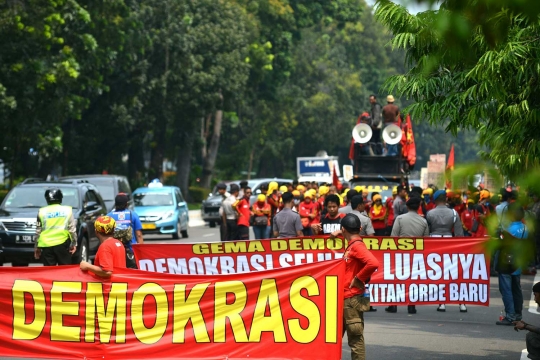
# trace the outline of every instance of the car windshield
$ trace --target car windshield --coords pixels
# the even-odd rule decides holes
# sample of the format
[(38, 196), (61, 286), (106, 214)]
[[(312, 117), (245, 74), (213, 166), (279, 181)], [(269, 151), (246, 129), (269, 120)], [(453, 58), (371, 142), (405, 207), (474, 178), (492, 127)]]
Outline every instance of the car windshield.
[[(34, 208), (39, 208), (47, 205), (44, 195), (46, 190), (51, 187), (43, 187), (29, 186), (27, 187), (16, 187), (8, 194), (3, 204), (2, 208), (7, 209)], [(79, 208), (79, 196), (77, 188), (71, 188), (59, 187), (63, 195), (62, 205), (66, 205), (75, 208)]]
[(168, 192), (147, 192), (145, 193), (138, 193), (134, 194), (134, 200), (135, 206), (170, 206), (174, 204), (172, 194)]
[(98, 189), (104, 201), (110, 201), (115, 199), (115, 195), (114, 180), (110, 178), (87, 178), (88, 182), (96, 186)]
[[(259, 188), (261, 184), (265, 183), (264, 181), (262, 182), (259, 180), (250, 180), (252, 181), (248, 181), (248, 185), (247, 186), (253, 190), (257, 189)], [(234, 182), (230, 183), (227, 184), (227, 192), (230, 192), (230, 185), (234, 183), (238, 185), (239, 185), (239, 180), (238, 182)], [(217, 186), (213, 188), (213, 194), (217, 194), (218, 193)], [(271, 182), (269, 181), (265, 182), (267, 183)]]

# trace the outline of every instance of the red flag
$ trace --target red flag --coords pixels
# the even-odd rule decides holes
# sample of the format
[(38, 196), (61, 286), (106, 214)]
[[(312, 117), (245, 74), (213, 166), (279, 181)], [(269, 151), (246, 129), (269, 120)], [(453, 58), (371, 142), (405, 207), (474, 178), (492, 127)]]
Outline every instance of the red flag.
[(413, 131), (412, 126), (412, 122), (409, 114), (408, 116), (407, 114), (406, 123), (402, 130), (402, 137), (401, 141), (402, 149), (402, 154), (411, 168), (415, 165), (416, 161), (416, 150)]
[(337, 171), (335, 163), (334, 162), (333, 169), (333, 185), (336, 186), (337, 189), (340, 190), (342, 189), (342, 185), (338, 178)]
[(451, 174), (454, 169), (455, 161), (455, 155), (454, 144), (452, 144), (448, 159), (446, 170), (446, 187), (447, 189), (451, 189), (452, 185), (451, 178)]

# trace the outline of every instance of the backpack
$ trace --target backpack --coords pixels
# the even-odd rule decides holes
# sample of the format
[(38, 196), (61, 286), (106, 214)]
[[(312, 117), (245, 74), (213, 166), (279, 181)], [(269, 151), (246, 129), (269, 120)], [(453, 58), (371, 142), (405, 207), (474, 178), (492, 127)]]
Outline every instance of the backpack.
[[(126, 267), (129, 268), (138, 269), (134, 256), (134, 253), (131, 247), (131, 242), (133, 238), (133, 230), (131, 225), (122, 225), (115, 228), (113, 237), (123, 243), (126, 254)], [(129, 210), (130, 217), (129, 219), (131, 224), (133, 220), (132, 212)]]

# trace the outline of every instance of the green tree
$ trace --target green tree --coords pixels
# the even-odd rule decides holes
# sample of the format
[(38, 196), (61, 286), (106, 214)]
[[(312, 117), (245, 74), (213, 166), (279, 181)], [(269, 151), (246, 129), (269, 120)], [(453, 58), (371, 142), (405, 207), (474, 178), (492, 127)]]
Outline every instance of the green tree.
[[(512, 6), (507, 2), (495, 2), (479, 1), (459, 4), (455, 1), (443, 1), (440, 10), (411, 15), (404, 7), (385, 0), (379, 1), (375, 16), (393, 32), (392, 46), (406, 50), (407, 63), (410, 67), (407, 73), (390, 78), (388, 88), (414, 101), (408, 110), (418, 118), (423, 118), (434, 124), (446, 124), (446, 130), (456, 134), (459, 129), (471, 129), (478, 132), (480, 144), (490, 149), (482, 154), (492, 162), (505, 174), (513, 176), (539, 165), (538, 135), (533, 130), (538, 122), (540, 106), (538, 99), (538, 76), (537, 66), (540, 54), (536, 41), (540, 35), (537, 19), (528, 12), (511, 11)], [(448, 42), (448, 29), (456, 31), (455, 42)], [(490, 10), (482, 13), (477, 11), (483, 6)], [(466, 39), (466, 46), (461, 42)]]
[[(36, 159), (36, 155), (46, 159), (61, 152), (61, 142), (55, 140), (62, 136), (61, 124), (69, 118), (79, 118), (88, 101), (80, 95), (81, 86), (80, 77), (81, 60), (86, 56), (90, 56), (96, 49), (95, 39), (84, 29), (92, 21), (89, 13), (76, 1), (40, 1), (14, 2), (8, 1), (0, 5), (0, 45), (3, 49), (0, 53), (0, 141), (3, 145), (0, 157), (8, 162), (12, 181), (17, 174), (33, 173), (39, 164)], [(29, 152), (30, 147), (38, 151)], [(73, 51), (78, 47), (80, 51)]]

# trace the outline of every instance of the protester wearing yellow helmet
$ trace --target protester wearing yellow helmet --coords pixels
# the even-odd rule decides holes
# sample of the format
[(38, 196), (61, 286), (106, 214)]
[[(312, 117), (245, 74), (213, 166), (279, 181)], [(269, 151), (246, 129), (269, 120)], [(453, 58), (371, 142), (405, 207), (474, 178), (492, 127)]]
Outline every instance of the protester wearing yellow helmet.
[(265, 239), (270, 238), (271, 224), (270, 218), (271, 212), (271, 206), (267, 203), (265, 194), (259, 194), (257, 197), (257, 201), (253, 204), (252, 208), (253, 216), (253, 229), (256, 239)]
[(96, 219), (94, 226), (96, 235), (101, 242), (94, 260), (94, 266), (83, 260), (80, 264), (81, 270), (91, 272), (98, 276), (105, 278), (110, 278), (114, 268), (126, 268), (126, 255), (124, 245), (118, 240), (112, 237), (116, 226), (116, 222), (112, 217), (106, 216), (101, 216)]
[(267, 199), (267, 203), (270, 205), (271, 209), (270, 219), (271, 225), (271, 229), (273, 225), (273, 220), (280, 206), (280, 200), (281, 196), (278, 191), (278, 183), (274, 181), (271, 181), (268, 186)]

